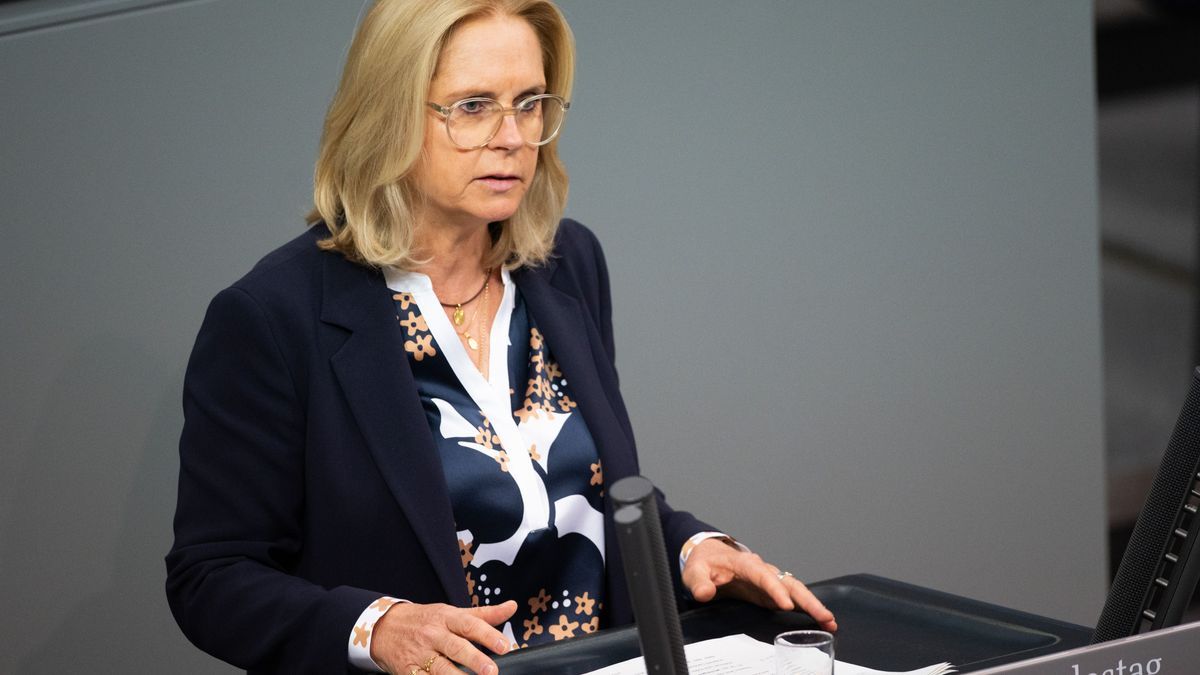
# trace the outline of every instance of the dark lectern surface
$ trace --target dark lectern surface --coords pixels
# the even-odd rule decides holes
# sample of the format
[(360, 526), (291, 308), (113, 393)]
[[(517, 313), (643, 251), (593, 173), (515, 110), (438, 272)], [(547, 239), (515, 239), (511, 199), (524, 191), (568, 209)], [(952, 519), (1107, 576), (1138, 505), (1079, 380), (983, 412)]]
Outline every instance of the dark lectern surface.
[[(810, 588), (838, 616), (837, 659), (881, 670), (905, 671), (943, 661), (953, 662), (961, 673), (1087, 645), (1090, 641), (1092, 629), (867, 574), (856, 574), (810, 584)], [(577, 675), (640, 655), (635, 628), (626, 626), (557, 644), (523, 650), (496, 659), (503, 675)], [(742, 603), (717, 603), (686, 612), (681, 616), (684, 639), (689, 643), (741, 632), (769, 643), (778, 632), (815, 626), (807, 615), (789, 612), (773, 612)]]

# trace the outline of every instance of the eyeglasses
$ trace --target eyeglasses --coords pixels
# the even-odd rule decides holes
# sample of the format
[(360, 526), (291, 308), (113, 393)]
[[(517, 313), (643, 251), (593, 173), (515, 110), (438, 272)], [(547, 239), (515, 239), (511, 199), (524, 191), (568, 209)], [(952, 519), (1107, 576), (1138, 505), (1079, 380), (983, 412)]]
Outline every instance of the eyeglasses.
[(486, 146), (499, 132), (505, 116), (512, 115), (525, 142), (533, 146), (541, 146), (550, 142), (558, 135), (570, 103), (559, 96), (550, 94), (538, 94), (519, 100), (514, 107), (509, 108), (490, 98), (474, 97), (461, 100), (447, 107), (428, 101), (428, 106), (443, 117), (449, 138), (458, 147), (464, 149), (474, 149)]

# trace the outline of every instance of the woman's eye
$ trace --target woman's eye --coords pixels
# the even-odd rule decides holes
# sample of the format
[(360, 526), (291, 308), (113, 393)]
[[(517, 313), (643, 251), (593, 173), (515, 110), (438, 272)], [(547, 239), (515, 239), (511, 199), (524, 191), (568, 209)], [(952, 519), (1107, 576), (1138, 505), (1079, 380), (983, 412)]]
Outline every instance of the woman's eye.
[(529, 113), (536, 112), (540, 107), (542, 99), (538, 98), (539, 99), (528, 99), (518, 103), (518, 110), (522, 113)]
[(488, 107), (485, 101), (466, 101), (459, 104), (459, 109), (463, 112), (469, 114), (478, 114), (486, 112)]

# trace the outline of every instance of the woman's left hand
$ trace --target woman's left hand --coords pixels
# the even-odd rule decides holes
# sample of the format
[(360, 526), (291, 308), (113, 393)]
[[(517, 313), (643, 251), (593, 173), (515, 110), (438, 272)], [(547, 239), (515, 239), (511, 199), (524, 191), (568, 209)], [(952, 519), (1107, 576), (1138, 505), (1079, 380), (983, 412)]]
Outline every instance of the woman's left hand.
[(838, 630), (834, 616), (808, 588), (796, 578), (763, 561), (757, 554), (736, 549), (719, 539), (706, 539), (694, 547), (688, 556), (682, 574), (683, 583), (698, 602), (707, 602), (716, 597), (734, 598), (750, 602), (769, 609), (804, 611), (814, 618), (822, 629), (832, 632)]

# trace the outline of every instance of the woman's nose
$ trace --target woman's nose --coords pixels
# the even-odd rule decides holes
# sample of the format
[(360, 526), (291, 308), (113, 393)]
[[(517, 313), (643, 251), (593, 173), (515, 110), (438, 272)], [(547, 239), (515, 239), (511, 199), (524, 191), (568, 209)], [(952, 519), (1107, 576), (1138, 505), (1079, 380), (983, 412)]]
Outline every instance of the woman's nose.
[(497, 148), (514, 149), (525, 145), (525, 140), (514, 114), (505, 114), (502, 118), (500, 126), (490, 145)]

